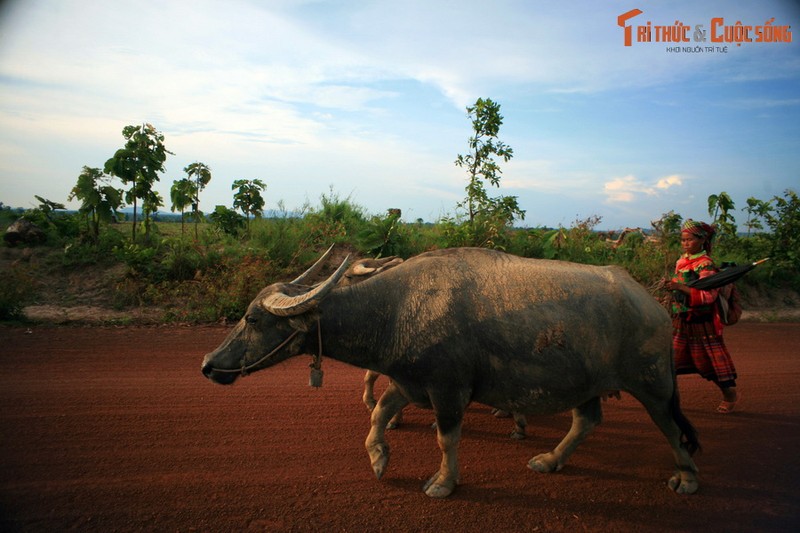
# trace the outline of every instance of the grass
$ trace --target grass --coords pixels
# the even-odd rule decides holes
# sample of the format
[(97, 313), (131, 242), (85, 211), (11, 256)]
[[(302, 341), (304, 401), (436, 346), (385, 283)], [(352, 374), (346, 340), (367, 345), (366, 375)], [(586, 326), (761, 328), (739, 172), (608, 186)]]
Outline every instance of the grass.
[[(124, 265), (125, 274), (115, 282), (109, 307), (119, 309), (144, 306), (165, 309), (163, 320), (176, 322), (212, 322), (221, 318), (237, 319), (258, 291), (270, 283), (289, 279), (307, 267), (332, 243), (338, 243), (363, 256), (396, 255), (407, 258), (429, 250), (462, 245), (465, 232), (452, 218), (436, 224), (404, 223), (396, 213), (385, 216), (369, 216), (362, 209), (331, 193), (318, 208), (305, 207), (301, 216), (284, 212), (270, 219), (251, 219), (250, 230), (229, 234), (209, 222), (199, 223), (195, 239), (195, 224), (163, 221), (152, 224), (149, 236), (137, 231), (137, 243), (131, 243), (132, 221), (104, 226), (97, 241), (83, 238), (66, 219), (48, 231), (48, 248), (62, 251), (42, 275), (61, 276), (70, 271), (101, 272)], [(606, 235), (593, 230), (600, 217), (575, 222), (571, 227), (508, 229), (492, 239), (494, 247), (524, 257), (555, 259), (595, 265), (619, 265), (646, 287), (653, 287), (661, 278), (670, 276), (680, 250), (673, 234), (653, 242), (640, 233), (631, 233), (617, 246), (612, 246)], [(22, 307), (35, 293), (35, 282), (21, 270), (5, 267), (0, 278), (0, 319), (18, 316)], [(717, 261), (747, 262), (769, 253), (770, 240), (762, 234), (749, 238), (731, 239), (718, 243), (714, 256)], [(775, 261), (758, 268), (742, 282), (746, 287), (788, 287), (800, 292), (800, 274), (785, 262)], [(81, 296), (66, 293), (65, 301), (77, 302)]]

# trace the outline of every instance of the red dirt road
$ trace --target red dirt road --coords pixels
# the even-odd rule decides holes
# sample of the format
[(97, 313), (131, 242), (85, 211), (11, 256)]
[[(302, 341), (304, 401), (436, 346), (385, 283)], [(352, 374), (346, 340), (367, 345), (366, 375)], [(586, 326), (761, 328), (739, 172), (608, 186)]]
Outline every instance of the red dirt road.
[(383, 481), (374, 479), (363, 444), (368, 428), (368, 414), (360, 399), (362, 370), (324, 359), (325, 385), (317, 391), (308, 387), (308, 357), (299, 357), (225, 387), (209, 383), (200, 373), (201, 358), (224, 338), (226, 330), (219, 327), (179, 328), (0, 328), (0, 419), (0, 531), (497, 531), (798, 531), (800, 521), (800, 324), (740, 324), (725, 332), (740, 374), (741, 410), (729, 416), (714, 413), (719, 393), (697, 375), (678, 379), (685, 412), (699, 430), (704, 451), (695, 459), (700, 469), (700, 491), (694, 496), (676, 496), (664, 485), (673, 470), (670, 449), (639, 403), (628, 396), (604, 404), (605, 420), (560, 473), (544, 475), (531, 472), (525, 465), (533, 455), (553, 447), (569, 428), (569, 414), (531, 419), (526, 441), (508, 439), (511, 421), (490, 417), (487, 406), (472, 405), (466, 418), (460, 454), (462, 484), (448, 500), (431, 500), (420, 491), (424, 480), (436, 470), (441, 457), (431, 428), (432, 413), (409, 407), (404, 427), (388, 434), (393, 456)]

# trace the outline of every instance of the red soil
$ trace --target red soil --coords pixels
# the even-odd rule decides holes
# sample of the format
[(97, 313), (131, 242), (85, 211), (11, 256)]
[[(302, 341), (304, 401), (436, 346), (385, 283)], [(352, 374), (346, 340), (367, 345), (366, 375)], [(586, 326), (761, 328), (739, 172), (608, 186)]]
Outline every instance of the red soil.
[(200, 373), (201, 358), (225, 337), (225, 328), (0, 328), (2, 372), (0, 376), (0, 531), (481, 531), (797, 531), (800, 520), (800, 323), (742, 323), (725, 332), (739, 372), (740, 408), (730, 416), (714, 413), (720, 395), (711, 384), (694, 375), (679, 377), (684, 411), (699, 430), (704, 452), (695, 457), (700, 470), (700, 491), (694, 496), (676, 496), (664, 485), (673, 470), (670, 449), (642, 408), (630, 395), (604, 404), (605, 422), (588, 438), (561, 472), (544, 475), (525, 468), (530, 457), (555, 445), (570, 426), (569, 414), (529, 419), (528, 440), (510, 440), (511, 420), (491, 417), (487, 406), (473, 405), (467, 413), (460, 454), (462, 484), (448, 500), (431, 500), (420, 490), (424, 480), (437, 469), (440, 458), (428, 411), (407, 408), (405, 426), (388, 434), (393, 454), (383, 481), (374, 479), (363, 444), (368, 428), (368, 414), (360, 399), (363, 371), (324, 359), (325, 383), (321, 390), (308, 388), (308, 357), (300, 357), (222, 388), (207, 381)]

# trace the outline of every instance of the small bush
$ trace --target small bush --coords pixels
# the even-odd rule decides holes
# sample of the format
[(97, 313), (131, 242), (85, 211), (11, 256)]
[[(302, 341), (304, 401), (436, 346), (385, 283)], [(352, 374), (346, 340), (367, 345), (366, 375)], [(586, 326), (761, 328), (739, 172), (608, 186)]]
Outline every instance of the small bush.
[(316, 209), (309, 208), (309, 212), (304, 218), (308, 234), (311, 238), (310, 246), (323, 245), (338, 242), (352, 241), (365, 227), (367, 223), (363, 208), (353, 203), (350, 198), (341, 199), (337, 193), (331, 190), (330, 195), (321, 195), (321, 206)]
[(35, 286), (33, 278), (25, 269), (17, 267), (12, 267), (0, 275), (0, 320), (17, 320), (23, 318), (23, 309), (25, 305), (31, 301), (35, 293)]

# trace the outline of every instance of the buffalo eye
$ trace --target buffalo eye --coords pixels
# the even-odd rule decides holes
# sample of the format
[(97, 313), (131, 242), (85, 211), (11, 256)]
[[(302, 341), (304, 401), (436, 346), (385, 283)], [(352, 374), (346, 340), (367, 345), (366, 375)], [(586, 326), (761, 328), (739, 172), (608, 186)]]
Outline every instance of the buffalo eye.
[(258, 320), (255, 316), (251, 315), (247, 315), (245, 318), (245, 321), (249, 324), (253, 325), (257, 323), (259, 321)]

